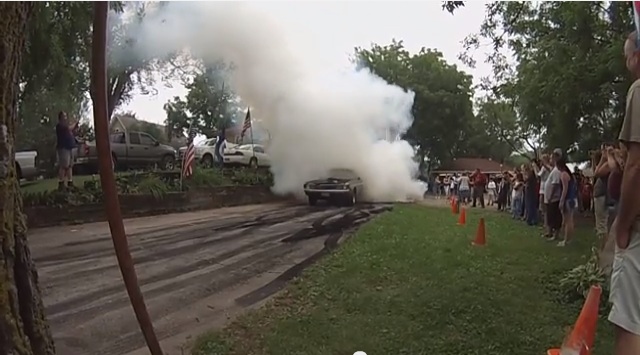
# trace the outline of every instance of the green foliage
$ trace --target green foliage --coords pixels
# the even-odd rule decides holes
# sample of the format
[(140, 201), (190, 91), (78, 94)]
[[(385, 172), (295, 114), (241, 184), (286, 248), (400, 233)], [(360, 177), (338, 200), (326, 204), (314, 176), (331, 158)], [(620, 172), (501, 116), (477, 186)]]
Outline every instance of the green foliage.
[(148, 175), (140, 181), (137, 185), (135, 190), (139, 193), (153, 196), (155, 199), (159, 200), (163, 198), (166, 194), (170, 192), (170, 187), (161, 179), (155, 175)]
[(598, 260), (598, 252), (597, 248), (592, 248), (591, 255), (587, 262), (574, 268), (567, 272), (559, 281), (559, 290), (566, 301), (584, 301), (592, 285), (600, 285), (603, 289), (603, 299), (606, 304), (607, 300), (608, 290), (606, 289), (608, 284), (607, 279), (607, 274), (600, 268)]
[[(150, 195), (159, 200), (164, 198), (168, 193), (184, 190), (197, 190), (214, 188), (222, 186), (243, 185), (256, 185), (271, 186), (273, 182), (273, 177), (270, 171), (250, 169), (208, 169), (195, 168), (193, 175), (183, 180), (181, 185), (180, 176), (180, 171), (136, 171), (129, 173), (117, 174), (115, 177), (116, 187), (118, 194), (139, 194)], [(37, 190), (33, 192), (23, 191), (23, 201), (25, 206), (46, 206), (79, 205), (103, 202), (103, 193), (100, 186), (99, 176), (95, 176), (83, 182), (83, 187), (74, 187), (68, 191), (62, 192), (55, 190)]]
[(231, 181), (225, 176), (222, 173), (219, 169), (204, 169), (196, 167), (192, 175), (184, 182), (188, 189), (208, 188), (209, 187), (225, 185), (230, 185)]
[(404, 137), (416, 147), (421, 163), (425, 158), (434, 163), (445, 162), (459, 155), (485, 156), (497, 160), (504, 160), (511, 152), (506, 147), (491, 148), (495, 137), (487, 136), (485, 127), (486, 123), (475, 116), (472, 109), (472, 78), (454, 65), (448, 64), (443, 58), (442, 53), (435, 50), (422, 48), (417, 54), (408, 53), (401, 41), (395, 41), (385, 46), (374, 44), (370, 49), (356, 48), (355, 63), (367, 68), (388, 82), (414, 92), (415, 98), (412, 112), (415, 121)]
[(195, 76), (186, 86), (188, 93), (185, 101), (176, 96), (164, 105), (165, 112), (167, 113), (166, 124), (172, 132), (183, 132), (193, 124), (192, 128), (201, 134), (211, 137), (221, 128), (228, 128), (236, 122), (239, 113), (239, 109), (235, 99), (236, 95), (225, 86), (226, 73), (233, 69), (222, 61), (206, 66), (203, 72)]
[[(604, 140), (612, 140), (619, 128), (624, 111), (626, 93), (631, 81), (626, 71), (622, 51), (623, 42), (633, 27), (629, 2), (494, 2), (486, 5), (486, 17), (478, 33), (470, 36), (465, 40), (466, 52), (461, 54), (461, 59), (470, 65), (476, 64), (472, 52), (487, 44), (494, 49), (486, 59), (493, 67), (492, 78), (484, 78), (482, 87), (489, 97), (510, 103), (517, 113), (517, 124), (521, 132), (527, 133), (527, 138), (540, 141), (543, 146), (572, 149), (575, 160), (588, 159), (588, 151), (595, 148)], [(507, 59), (506, 53), (512, 53), (514, 60)]]

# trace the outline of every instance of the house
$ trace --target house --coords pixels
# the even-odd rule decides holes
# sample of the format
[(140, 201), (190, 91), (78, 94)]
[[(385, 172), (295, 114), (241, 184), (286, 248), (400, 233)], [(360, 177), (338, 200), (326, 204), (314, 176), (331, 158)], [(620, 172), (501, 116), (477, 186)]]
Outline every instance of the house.
[(501, 174), (505, 171), (511, 171), (514, 169), (495, 160), (480, 158), (462, 158), (454, 158), (451, 162), (440, 167), (432, 172), (432, 174), (439, 175), (449, 175), (475, 171), (476, 169), (480, 169), (484, 174), (493, 175)]
[[(114, 115), (110, 123), (109, 128), (110, 132), (115, 132), (131, 130), (142, 131), (150, 134), (160, 141), (176, 148), (179, 148), (187, 144), (187, 137), (184, 133), (178, 132), (173, 132), (172, 137), (169, 139), (166, 126), (151, 122), (137, 119), (134, 114), (121, 114), (119, 115)], [(155, 134), (151, 133), (155, 130)]]

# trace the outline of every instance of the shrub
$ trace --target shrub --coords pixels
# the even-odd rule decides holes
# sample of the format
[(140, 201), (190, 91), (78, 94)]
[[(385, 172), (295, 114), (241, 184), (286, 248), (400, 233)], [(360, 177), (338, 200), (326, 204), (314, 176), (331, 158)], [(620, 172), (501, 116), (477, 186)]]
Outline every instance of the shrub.
[(185, 182), (186, 188), (191, 190), (201, 188), (205, 188), (219, 186), (228, 185), (232, 182), (218, 169), (203, 169), (195, 167), (193, 174)]
[(564, 275), (559, 281), (558, 288), (565, 300), (571, 302), (585, 300), (591, 286), (595, 285), (599, 285), (603, 288), (602, 303), (605, 307), (608, 303), (608, 291), (607, 274), (600, 268), (598, 259), (598, 250), (594, 247), (591, 255), (587, 262), (568, 271)]
[(156, 199), (160, 199), (165, 198), (166, 194), (170, 192), (170, 188), (161, 178), (156, 175), (150, 174), (142, 179), (135, 187), (135, 191), (138, 193), (151, 195)]

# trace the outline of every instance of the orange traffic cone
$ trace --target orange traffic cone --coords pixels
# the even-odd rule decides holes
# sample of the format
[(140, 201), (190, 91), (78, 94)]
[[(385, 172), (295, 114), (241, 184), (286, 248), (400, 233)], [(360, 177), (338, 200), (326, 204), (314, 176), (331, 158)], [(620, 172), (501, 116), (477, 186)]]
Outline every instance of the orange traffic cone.
[(460, 212), (459, 218), (457, 224), (461, 226), (465, 225), (466, 223), (466, 209), (463, 207)]
[(459, 213), (460, 205), (458, 199), (454, 197), (453, 199), (454, 203), (454, 214), (458, 214)]
[(473, 240), (473, 245), (480, 246), (484, 246), (486, 243), (485, 225), (484, 218), (480, 218), (479, 224), (476, 232), (476, 236), (474, 242)]
[(456, 203), (455, 199), (451, 198), (450, 203), (451, 210), (452, 214), (456, 214), (457, 213), (456, 210)]
[[(572, 330), (563, 344), (562, 347), (570, 350), (577, 351), (579, 355), (591, 355), (595, 338), (598, 317), (599, 307), (602, 290), (600, 286), (591, 286), (588, 294), (582, 309), (578, 317)], [(547, 355), (560, 355), (562, 349), (549, 349)]]

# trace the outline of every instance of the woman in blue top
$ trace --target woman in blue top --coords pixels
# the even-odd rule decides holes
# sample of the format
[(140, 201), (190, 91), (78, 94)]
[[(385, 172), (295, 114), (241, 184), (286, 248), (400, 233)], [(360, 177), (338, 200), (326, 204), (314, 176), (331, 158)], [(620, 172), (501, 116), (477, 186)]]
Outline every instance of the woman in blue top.
[(561, 173), (561, 180), (562, 190), (560, 202), (563, 220), (564, 234), (564, 239), (558, 243), (559, 248), (567, 245), (570, 241), (574, 231), (574, 216), (575, 212), (578, 207), (578, 189), (575, 177), (567, 166), (566, 162), (562, 161), (557, 165)]

